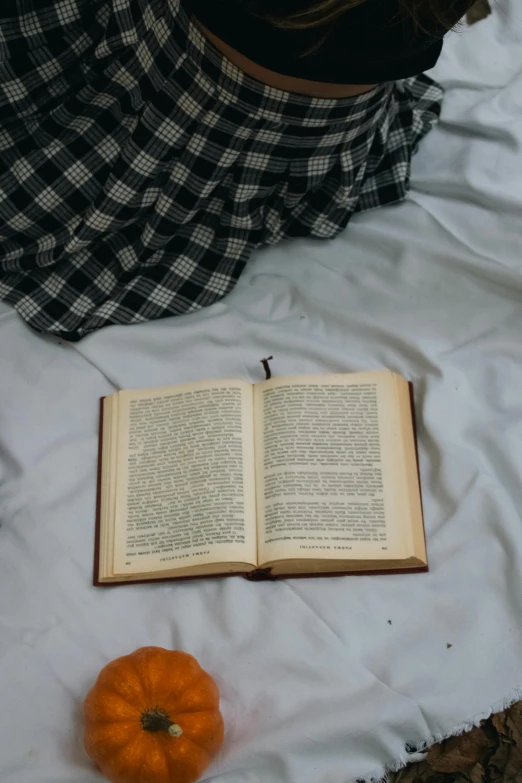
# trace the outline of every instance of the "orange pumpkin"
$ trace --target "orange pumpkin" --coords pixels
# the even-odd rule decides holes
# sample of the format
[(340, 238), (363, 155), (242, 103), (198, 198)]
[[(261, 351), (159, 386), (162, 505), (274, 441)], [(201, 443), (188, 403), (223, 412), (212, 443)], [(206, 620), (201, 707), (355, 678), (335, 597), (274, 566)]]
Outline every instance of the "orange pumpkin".
[(109, 663), (100, 673), (84, 704), (85, 726), (84, 740), (86, 751), (112, 783), (193, 783), (201, 776), (222, 743), (224, 730), (222, 717), (219, 708), (219, 691), (212, 677), (202, 670), (195, 658), (185, 653), (154, 647), (145, 647)]

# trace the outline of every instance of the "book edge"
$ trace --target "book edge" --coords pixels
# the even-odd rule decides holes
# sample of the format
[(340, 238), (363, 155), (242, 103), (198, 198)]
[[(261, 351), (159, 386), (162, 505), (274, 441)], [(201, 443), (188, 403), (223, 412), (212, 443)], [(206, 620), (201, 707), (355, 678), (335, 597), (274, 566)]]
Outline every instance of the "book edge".
[(250, 581), (279, 581), (289, 579), (322, 578), (330, 578), (352, 576), (379, 576), (409, 574), (424, 573), (430, 572), (427, 565), (426, 565), (417, 567), (388, 569), (345, 571), (337, 571), (333, 572), (329, 571), (303, 574), (282, 574), (275, 576), (268, 573), (270, 569), (260, 569), (243, 576)]
[(104, 582), (97, 582), (94, 586), (106, 588), (128, 585), (138, 585), (207, 579), (219, 579), (227, 577), (242, 577), (250, 581), (278, 581), (290, 579), (319, 578), (329, 578), (345, 576), (379, 576), (424, 573), (429, 572), (428, 565), (405, 569), (388, 569), (336, 572), (321, 572), (310, 574), (294, 574), (273, 576), (269, 573), (269, 569), (261, 569), (250, 572), (241, 572), (170, 577)]
[(420, 465), (418, 443), (417, 422), (415, 400), (414, 382), (408, 381), (411, 415), (413, 431), (415, 455), (417, 472), (417, 477), (419, 492), (421, 511), (421, 517), (424, 540), (424, 549), (426, 553), (426, 565), (425, 570), (429, 572), (429, 561), (427, 549), (426, 528), (425, 524), (423, 496), (420, 469)]
[(116, 587), (126, 585), (140, 585), (157, 583), (161, 583), (207, 579), (219, 579), (229, 577), (239, 576), (244, 578), (248, 578), (249, 572), (230, 572), (228, 573), (204, 574), (197, 574), (172, 577), (168, 577), (150, 578), (135, 580), (130, 579), (121, 581), (98, 581), (94, 586), (103, 588), (112, 587)]
[(99, 577), (100, 549), (101, 527), (101, 496), (102, 474), (103, 431), (104, 407), (105, 397), (101, 397), (99, 403), (98, 449), (97, 476), (96, 505), (95, 529), (94, 544), (93, 581), (93, 586), (100, 586)]

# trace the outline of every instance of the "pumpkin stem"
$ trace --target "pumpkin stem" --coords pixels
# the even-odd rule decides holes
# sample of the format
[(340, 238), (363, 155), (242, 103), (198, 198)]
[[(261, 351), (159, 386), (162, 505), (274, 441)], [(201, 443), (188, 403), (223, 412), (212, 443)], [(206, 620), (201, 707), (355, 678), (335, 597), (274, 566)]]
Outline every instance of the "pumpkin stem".
[(166, 713), (158, 707), (142, 712), (141, 720), (142, 728), (146, 731), (154, 732), (165, 731), (172, 737), (177, 738), (183, 734), (183, 731), (179, 725), (170, 720), (170, 719)]

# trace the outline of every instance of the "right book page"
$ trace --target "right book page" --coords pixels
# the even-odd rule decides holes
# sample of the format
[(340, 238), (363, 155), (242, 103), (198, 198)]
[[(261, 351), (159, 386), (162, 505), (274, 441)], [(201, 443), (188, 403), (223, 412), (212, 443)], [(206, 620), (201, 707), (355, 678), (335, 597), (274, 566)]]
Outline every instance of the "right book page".
[(260, 566), (281, 561), (369, 561), (374, 562), (418, 560), (421, 566), (426, 560), (422, 515), (408, 383), (390, 370), (344, 375), (285, 377), (256, 385), (254, 403), (257, 495), (258, 561)]

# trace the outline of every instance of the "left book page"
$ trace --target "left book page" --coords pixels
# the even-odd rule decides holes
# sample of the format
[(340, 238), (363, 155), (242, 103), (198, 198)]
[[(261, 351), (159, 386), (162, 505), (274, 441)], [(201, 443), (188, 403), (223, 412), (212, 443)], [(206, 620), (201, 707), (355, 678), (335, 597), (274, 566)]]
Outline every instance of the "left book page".
[(104, 435), (110, 432), (110, 456), (103, 461), (102, 494), (112, 497), (102, 510), (100, 546), (106, 581), (203, 574), (253, 569), (257, 561), (253, 419), (253, 393), (251, 384), (240, 381), (217, 380), (142, 391), (124, 391), (104, 400), (104, 412), (110, 412), (110, 423), (104, 425)]

